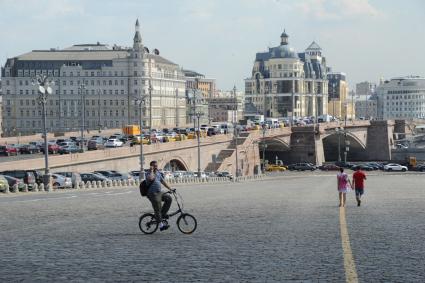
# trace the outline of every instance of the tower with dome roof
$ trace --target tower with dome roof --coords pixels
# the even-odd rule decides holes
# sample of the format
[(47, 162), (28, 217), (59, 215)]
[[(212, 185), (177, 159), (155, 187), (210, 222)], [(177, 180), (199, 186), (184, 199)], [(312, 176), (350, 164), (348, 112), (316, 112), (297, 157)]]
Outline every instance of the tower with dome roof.
[(280, 45), (268, 48), (268, 51), (256, 53), (254, 65), (252, 69), (251, 76), (245, 80), (246, 105), (252, 113), (247, 113), (248, 117), (251, 114), (262, 114), (266, 117), (287, 117), (293, 119), (296, 117), (317, 116), (323, 115), (327, 113), (327, 95), (326, 61), (322, 54), (322, 50), (316, 42), (311, 43), (304, 52), (298, 53), (290, 44), (288, 33), (284, 30), (280, 36)]

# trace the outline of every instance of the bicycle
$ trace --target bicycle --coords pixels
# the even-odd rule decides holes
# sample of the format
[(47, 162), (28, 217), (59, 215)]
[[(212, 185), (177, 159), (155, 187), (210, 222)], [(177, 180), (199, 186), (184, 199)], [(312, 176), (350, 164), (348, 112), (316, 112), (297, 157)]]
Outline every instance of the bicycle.
[[(183, 204), (182, 197), (174, 191), (165, 192), (173, 195), (177, 205), (178, 209), (174, 212), (168, 215), (168, 219), (178, 214), (180, 214), (176, 221), (177, 226), (180, 231), (185, 234), (192, 234), (196, 230), (197, 226), (197, 222), (196, 218), (192, 215), (188, 213), (183, 212)], [(159, 227), (159, 223), (153, 213), (146, 213), (141, 215), (139, 219), (139, 227), (142, 232), (146, 234), (152, 234), (157, 231), (158, 227)], [(168, 224), (168, 220), (163, 219), (164, 224)]]

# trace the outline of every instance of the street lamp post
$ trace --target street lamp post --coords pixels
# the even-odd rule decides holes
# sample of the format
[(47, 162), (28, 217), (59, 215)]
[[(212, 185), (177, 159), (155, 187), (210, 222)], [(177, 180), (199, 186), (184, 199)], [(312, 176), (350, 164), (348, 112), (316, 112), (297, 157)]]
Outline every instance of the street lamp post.
[(343, 129), (338, 127), (334, 130), (337, 132), (338, 136), (338, 162), (341, 162), (340, 145), (340, 135), (342, 130)]
[(265, 138), (265, 134), (267, 129), (264, 123), (262, 126), (263, 142), (263, 149), (262, 147), (263, 153), (262, 163), (263, 167), (262, 165), (263, 171), (263, 175), (265, 172), (265, 151), (267, 144), (266, 146)]
[(177, 129), (179, 126), (179, 111), (178, 106), (179, 108), (178, 101), (178, 88), (176, 88), (176, 102), (175, 100), (176, 107), (175, 112), (176, 118), (175, 123)]
[(197, 157), (198, 169), (197, 167), (198, 174), (198, 178), (201, 178), (201, 164), (200, 147), (200, 117), (204, 115), (204, 113), (200, 112), (195, 112), (194, 115), (196, 117), (198, 124), (198, 128), (197, 132), (195, 127), (195, 133), (197, 133)]
[(237, 112), (237, 103), (236, 86), (234, 86), (233, 91), (233, 100), (234, 104), (233, 111), (234, 114), (232, 115), (233, 121), (234, 134), (235, 144), (235, 151), (236, 167), (235, 165), (236, 172), (235, 176), (238, 177), (239, 175), (238, 153), (238, 134), (239, 136), (238, 124), (237, 119), (238, 121)]
[(145, 176), (144, 168), (144, 164), (143, 145), (143, 137), (142, 130), (143, 122), (142, 124), (143, 115), (143, 111), (142, 113), (143, 107), (144, 103), (145, 105), (145, 100), (142, 96), (140, 99), (136, 99), (136, 101), (139, 105), (139, 119), (140, 139), (140, 166), (139, 179), (140, 181), (144, 180)]
[(151, 79), (150, 77), (148, 90), (149, 92), (149, 134), (153, 133), (152, 132), (152, 92), (153, 88), (152, 87)]
[(84, 152), (84, 139), (85, 121), (85, 91), (86, 87), (84, 83), (84, 82), (78, 88), (81, 95), (81, 99), (82, 107), (81, 106), (82, 111), (82, 115), (81, 120), (82, 118), (81, 129), (81, 151)]
[(99, 134), (101, 131), (101, 106), (100, 108), (101, 104), (101, 91), (102, 93), (101, 89), (99, 89), (97, 90), (98, 98), (98, 120)]
[(47, 100), (47, 96), (52, 94), (51, 86), (55, 83), (49, 79), (46, 75), (41, 74), (31, 80), (33, 85), (38, 85), (38, 92), (39, 94), (38, 101), (42, 106), (43, 133), (44, 143), (44, 151), (45, 169), (45, 173), (43, 177), (43, 182), (48, 191), (51, 187), (50, 185), (51, 181), (49, 169), (48, 158), (47, 130), (46, 106)]

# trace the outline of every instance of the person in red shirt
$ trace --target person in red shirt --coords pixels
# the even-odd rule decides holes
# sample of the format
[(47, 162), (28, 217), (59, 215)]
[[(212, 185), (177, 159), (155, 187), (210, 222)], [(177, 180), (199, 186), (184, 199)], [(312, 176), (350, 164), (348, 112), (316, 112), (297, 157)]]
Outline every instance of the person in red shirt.
[(358, 206), (360, 206), (361, 202), (361, 196), (363, 195), (364, 191), (364, 180), (366, 180), (366, 175), (358, 166), (354, 174), (353, 175), (353, 180), (355, 191), (357, 203)]

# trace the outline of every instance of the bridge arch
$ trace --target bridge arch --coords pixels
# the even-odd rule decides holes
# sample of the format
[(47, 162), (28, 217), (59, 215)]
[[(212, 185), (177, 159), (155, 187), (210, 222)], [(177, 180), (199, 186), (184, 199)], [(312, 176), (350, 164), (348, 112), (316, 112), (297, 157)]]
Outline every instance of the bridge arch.
[[(276, 159), (281, 161), (285, 164), (289, 163), (290, 157), (290, 150), (291, 150), (290, 146), (284, 139), (277, 137), (273, 138), (265, 138), (263, 141), (262, 138), (259, 142), (260, 159), (263, 160), (263, 151), (264, 149), (265, 158), (269, 163), (275, 164)], [(262, 148), (265, 143), (266, 147)]]
[(178, 157), (174, 157), (167, 161), (165, 163), (162, 167), (164, 171), (188, 171), (188, 166), (184, 160)]
[[(344, 160), (344, 152), (347, 146), (349, 149), (347, 153), (347, 161), (360, 161), (365, 159), (366, 155), (366, 146), (364, 142), (359, 138), (355, 135), (349, 132), (345, 135), (341, 133), (333, 132), (323, 138), (322, 139), (324, 153), (325, 157), (325, 161), (336, 161), (339, 159), (338, 154), (338, 145), (340, 149), (341, 160)], [(347, 141), (348, 145), (345, 144), (345, 140)]]

